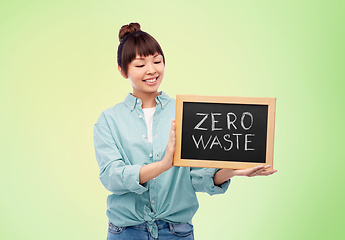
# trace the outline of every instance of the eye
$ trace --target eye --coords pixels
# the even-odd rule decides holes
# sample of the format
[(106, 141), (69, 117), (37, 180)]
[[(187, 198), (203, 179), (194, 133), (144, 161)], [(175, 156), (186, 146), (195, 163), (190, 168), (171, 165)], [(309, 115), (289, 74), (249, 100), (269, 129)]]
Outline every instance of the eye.
[(144, 67), (144, 65), (143, 65), (139, 65), (135, 67), (140, 68)]
[(153, 63), (158, 64), (162, 62), (160, 61), (157, 61)]

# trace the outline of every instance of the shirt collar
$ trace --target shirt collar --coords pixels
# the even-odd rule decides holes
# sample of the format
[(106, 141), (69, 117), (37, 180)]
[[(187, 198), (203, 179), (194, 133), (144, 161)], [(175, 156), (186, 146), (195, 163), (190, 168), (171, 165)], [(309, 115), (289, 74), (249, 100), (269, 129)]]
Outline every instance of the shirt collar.
[[(124, 102), (128, 108), (130, 108), (131, 111), (133, 111), (136, 107), (141, 106), (141, 99), (134, 97), (130, 92), (125, 99)], [(165, 94), (162, 90), (156, 98), (157, 106), (157, 107), (159, 106), (163, 109), (164, 109), (166, 105), (170, 102), (171, 98), (166, 94)]]

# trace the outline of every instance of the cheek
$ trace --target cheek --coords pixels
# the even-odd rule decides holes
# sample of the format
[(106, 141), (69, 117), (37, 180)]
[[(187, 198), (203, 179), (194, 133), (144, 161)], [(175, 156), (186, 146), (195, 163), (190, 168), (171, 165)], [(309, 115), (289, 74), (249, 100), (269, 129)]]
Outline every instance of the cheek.
[(161, 75), (163, 75), (165, 70), (164, 64), (163, 66), (159, 68), (159, 71)]
[(135, 81), (135, 80), (140, 79), (141, 79), (143, 74), (142, 71), (140, 71), (139, 69), (135, 71), (132, 71), (129, 75), (130, 78)]

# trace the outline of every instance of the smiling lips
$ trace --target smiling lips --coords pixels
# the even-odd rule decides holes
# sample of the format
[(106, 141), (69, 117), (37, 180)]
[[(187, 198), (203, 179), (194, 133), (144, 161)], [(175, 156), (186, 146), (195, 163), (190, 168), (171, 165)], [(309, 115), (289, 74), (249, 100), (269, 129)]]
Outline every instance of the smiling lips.
[(158, 75), (157, 77), (149, 79), (143, 80), (146, 84), (151, 85), (153, 85), (157, 83)]

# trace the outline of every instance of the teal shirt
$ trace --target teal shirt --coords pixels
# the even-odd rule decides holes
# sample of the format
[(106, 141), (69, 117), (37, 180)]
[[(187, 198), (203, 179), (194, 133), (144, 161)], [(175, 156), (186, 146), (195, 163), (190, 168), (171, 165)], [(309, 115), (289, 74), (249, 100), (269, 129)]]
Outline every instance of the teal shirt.
[(129, 94), (124, 101), (107, 110), (103, 111), (94, 127), (94, 141), (96, 157), (100, 170), (100, 179), (105, 188), (112, 193), (107, 200), (107, 215), (111, 223), (118, 226), (133, 226), (147, 221), (151, 234), (156, 238), (158, 233), (155, 220), (162, 220), (173, 223), (183, 223), (190, 222), (198, 208), (198, 203), (196, 192), (206, 192), (211, 195), (224, 193), (228, 187), (230, 180), (219, 186), (214, 186), (213, 177), (217, 169), (205, 168), (173, 167), (144, 184), (139, 184), (139, 172), (141, 167), (149, 163), (160, 161), (164, 156), (171, 126), (171, 120), (175, 118), (175, 101), (163, 92), (155, 98), (157, 103), (152, 126), (152, 143), (148, 141), (146, 125), (141, 100)]

